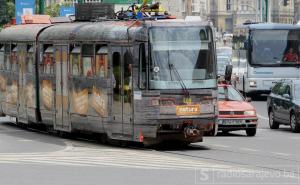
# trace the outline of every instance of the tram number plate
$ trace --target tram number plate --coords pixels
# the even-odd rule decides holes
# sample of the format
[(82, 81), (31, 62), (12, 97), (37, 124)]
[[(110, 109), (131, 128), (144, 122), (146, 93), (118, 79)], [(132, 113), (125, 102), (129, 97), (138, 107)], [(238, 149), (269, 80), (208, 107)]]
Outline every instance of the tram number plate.
[(245, 120), (219, 120), (219, 124), (228, 125), (240, 125), (245, 124)]
[(181, 106), (176, 106), (176, 115), (179, 116), (188, 116), (199, 115), (200, 113), (200, 105), (185, 105)]

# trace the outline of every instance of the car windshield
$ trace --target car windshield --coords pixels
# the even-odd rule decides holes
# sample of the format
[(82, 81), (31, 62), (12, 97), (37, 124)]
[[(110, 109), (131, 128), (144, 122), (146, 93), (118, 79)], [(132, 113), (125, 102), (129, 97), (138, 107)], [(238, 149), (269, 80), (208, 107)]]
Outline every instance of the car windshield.
[(178, 89), (182, 88), (182, 83), (187, 89), (202, 88), (209, 88), (216, 87), (216, 73), (214, 67), (214, 51), (211, 30), (205, 27), (155, 27), (150, 29), (151, 54), (150, 69), (150, 89)]
[(300, 47), (299, 49), (300, 39), (300, 30), (257, 30), (252, 32), (251, 39), (252, 37), (251, 48), (252, 52), (251, 57), (251, 64), (258, 65), (289, 65), (287, 66), (294, 65), (299, 65), (299, 55)]
[(219, 87), (218, 88), (218, 98), (219, 100), (228, 101), (244, 101), (244, 99), (238, 91), (231, 86), (221, 86)]
[(300, 92), (299, 94), (300, 90), (300, 84), (296, 84), (295, 87), (294, 91), (295, 97), (295, 99), (300, 100)]

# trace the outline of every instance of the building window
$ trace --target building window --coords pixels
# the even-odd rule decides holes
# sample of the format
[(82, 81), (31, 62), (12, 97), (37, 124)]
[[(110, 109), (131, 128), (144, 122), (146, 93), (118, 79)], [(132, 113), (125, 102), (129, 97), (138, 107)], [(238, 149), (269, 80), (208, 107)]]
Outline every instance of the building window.
[(226, 9), (227, 11), (231, 11), (232, 9), (232, 7), (231, 0), (226, 0)]
[(192, 12), (200, 12), (200, 0), (192, 0)]
[(181, 0), (181, 12), (186, 12), (186, 0)]

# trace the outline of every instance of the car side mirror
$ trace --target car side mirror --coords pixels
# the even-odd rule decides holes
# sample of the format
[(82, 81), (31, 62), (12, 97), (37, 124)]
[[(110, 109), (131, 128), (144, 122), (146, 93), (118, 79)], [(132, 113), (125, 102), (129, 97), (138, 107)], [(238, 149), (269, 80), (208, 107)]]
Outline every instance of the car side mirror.
[(289, 94), (283, 94), (282, 96), (285, 98), (290, 99), (291, 98)]
[(250, 97), (246, 97), (246, 101), (249, 102), (253, 101), (252, 100)]

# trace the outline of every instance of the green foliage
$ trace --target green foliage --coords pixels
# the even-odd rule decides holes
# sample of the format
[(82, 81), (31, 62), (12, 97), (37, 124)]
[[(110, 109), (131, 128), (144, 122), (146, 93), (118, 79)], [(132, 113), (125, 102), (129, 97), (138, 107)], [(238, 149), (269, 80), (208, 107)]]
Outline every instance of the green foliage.
[(9, 1), (7, 3), (7, 15), (9, 20), (10, 20), (15, 17), (15, 4), (13, 2)]
[(58, 4), (51, 4), (50, 6), (46, 7), (45, 12), (45, 14), (52, 16), (50, 17), (55, 17), (59, 16), (60, 5)]

